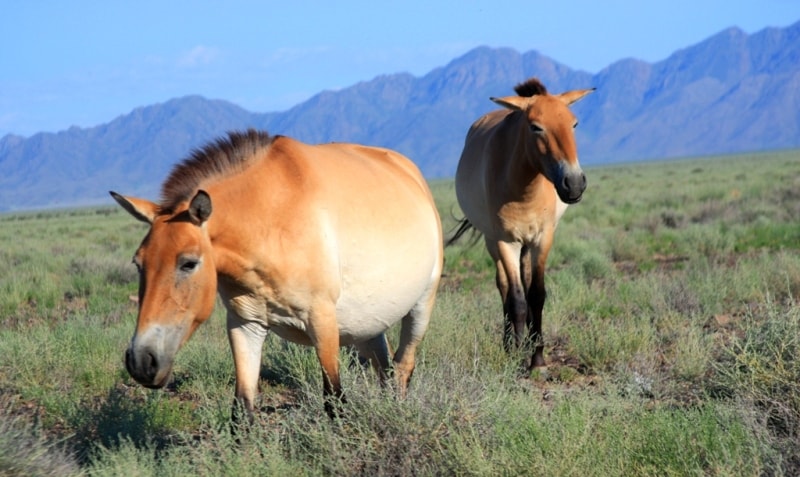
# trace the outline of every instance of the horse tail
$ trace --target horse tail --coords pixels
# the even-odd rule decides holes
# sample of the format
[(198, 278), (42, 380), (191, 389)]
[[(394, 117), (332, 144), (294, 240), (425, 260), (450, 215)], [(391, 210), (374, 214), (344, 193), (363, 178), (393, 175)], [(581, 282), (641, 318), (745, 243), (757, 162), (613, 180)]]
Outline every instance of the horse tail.
[(478, 240), (480, 236), (480, 232), (471, 224), (467, 218), (463, 218), (457, 222), (457, 226), (453, 229), (455, 230), (450, 234), (450, 238), (446, 240), (445, 247), (451, 246), (461, 238), (468, 231), (472, 233), (472, 236), (470, 246), (474, 245)]

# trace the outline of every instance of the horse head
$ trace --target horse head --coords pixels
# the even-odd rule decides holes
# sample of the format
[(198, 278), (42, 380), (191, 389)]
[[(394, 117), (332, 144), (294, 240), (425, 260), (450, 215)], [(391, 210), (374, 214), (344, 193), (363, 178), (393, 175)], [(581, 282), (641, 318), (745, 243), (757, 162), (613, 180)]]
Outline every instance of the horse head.
[(526, 156), (534, 169), (540, 170), (552, 182), (561, 201), (568, 204), (573, 204), (579, 202), (586, 187), (586, 178), (579, 164), (574, 129), (578, 123), (576, 117), (567, 107), (595, 90), (593, 89), (574, 90), (557, 95), (549, 95), (544, 87), (536, 78), (514, 87), (519, 96), (511, 96), (500, 98), (489, 98), (494, 102), (513, 111), (517, 111), (524, 115), (525, 120), (520, 122), (520, 134), (527, 150)]
[(199, 191), (185, 207), (165, 212), (157, 204), (141, 199), (127, 197), (111, 192), (115, 200), (134, 217), (150, 225), (150, 230), (135, 253), (133, 261), (139, 271), (138, 314), (135, 333), (125, 354), (126, 369), (136, 381), (147, 387), (159, 388), (168, 383), (176, 353), (189, 338), (197, 327), (211, 315), (215, 303), (217, 280), (211, 244), (206, 228), (211, 212), (211, 199), (205, 191)]

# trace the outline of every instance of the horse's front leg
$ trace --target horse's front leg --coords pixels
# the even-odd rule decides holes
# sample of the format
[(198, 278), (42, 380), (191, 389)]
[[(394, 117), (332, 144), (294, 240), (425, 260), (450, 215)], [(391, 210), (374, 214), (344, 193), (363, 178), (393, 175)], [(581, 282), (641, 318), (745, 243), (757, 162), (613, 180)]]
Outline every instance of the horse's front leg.
[(340, 337), (334, 304), (325, 303), (315, 306), (309, 316), (307, 327), (307, 332), (316, 351), (322, 370), (324, 407), (329, 417), (334, 418), (339, 414), (340, 406), (345, 400), (340, 380), (339, 359)]
[(552, 233), (544, 235), (544, 239), (538, 248), (532, 246), (522, 260), (525, 271), (526, 283), (527, 321), (529, 334), (528, 338), (533, 348), (530, 365), (530, 369), (546, 366), (543, 351), (542, 320), (544, 304), (546, 300), (545, 273), (546, 261), (552, 241)]
[(234, 361), (236, 377), (235, 390), (235, 398), (232, 413), (232, 420), (237, 423), (243, 410), (248, 423), (253, 423), (255, 406), (258, 391), (258, 383), (260, 375), (262, 348), (268, 329), (260, 323), (243, 319), (234, 313), (229, 311), (227, 318), (227, 330)]
[(487, 247), (490, 253), (495, 260), (497, 269), (496, 282), (503, 304), (505, 322), (504, 327), (504, 346), (507, 351), (520, 348), (524, 342), (525, 336), (525, 328), (527, 316), (527, 308), (525, 292), (520, 271), (520, 263), (521, 243), (499, 241), (493, 244), (487, 243)]

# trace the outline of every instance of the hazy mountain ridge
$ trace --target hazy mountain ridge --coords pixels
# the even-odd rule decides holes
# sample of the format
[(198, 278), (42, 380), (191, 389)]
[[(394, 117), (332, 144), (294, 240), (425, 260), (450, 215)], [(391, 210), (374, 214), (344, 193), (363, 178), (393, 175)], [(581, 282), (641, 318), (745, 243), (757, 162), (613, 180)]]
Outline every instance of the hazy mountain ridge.
[(596, 74), (571, 69), (533, 50), (522, 54), (512, 49), (479, 47), (419, 78), (406, 73), (385, 75), (336, 91), (324, 91), (284, 112), (252, 113), (229, 102), (190, 96), (136, 109), (105, 124), (90, 128), (72, 128), (56, 133), (40, 133), (27, 138), (10, 134), (0, 139), (0, 210), (107, 202), (107, 189), (156, 198), (160, 184), (173, 164), (198, 147), (230, 130), (254, 127), (312, 142), (349, 141), (394, 148), (412, 158), (428, 177), (449, 177), (454, 173), (467, 128), (480, 115), (496, 107), (487, 98), (513, 94), (513, 85), (531, 76), (538, 76), (553, 94), (573, 88), (597, 87), (597, 91), (572, 107), (581, 122), (576, 134), (583, 164), (800, 147), (800, 22), (786, 28), (768, 28), (749, 36), (738, 28), (729, 28), (693, 46), (678, 50), (665, 60), (651, 64), (633, 59), (621, 59)]

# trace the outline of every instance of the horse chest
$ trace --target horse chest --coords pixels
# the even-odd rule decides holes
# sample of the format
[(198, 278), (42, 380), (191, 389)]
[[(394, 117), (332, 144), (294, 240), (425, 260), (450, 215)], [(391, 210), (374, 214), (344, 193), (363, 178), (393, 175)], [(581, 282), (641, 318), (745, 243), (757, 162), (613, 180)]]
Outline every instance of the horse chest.
[(539, 244), (544, 234), (552, 232), (566, 209), (567, 205), (559, 201), (549, 206), (542, 206), (535, 203), (509, 203), (502, 207), (497, 215), (499, 223), (504, 235), (512, 241), (531, 244)]
[(537, 244), (540, 242), (545, 229), (544, 225), (538, 221), (534, 221), (532, 222), (516, 222), (504, 225), (504, 228), (511, 237), (511, 241), (516, 242), (532, 244)]
[(247, 321), (258, 323), (274, 332), (283, 339), (305, 345), (310, 345), (311, 341), (307, 333), (308, 313), (288, 307), (253, 294), (240, 294), (233, 296), (226, 296), (221, 292), (227, 311)]
[(251, 321), (263, 321), (266, 314), (267, 309), (265, 301), (251, 294), (242, 294), (226, 297), (222, 294), (225, 301), (226, 308), (231, 312), (244, 319)]
[(235, 314), (245, 320), (259, 322), (268, 327), (277, 327), (294, 329), (305, 332), (308, 313), (303, 306), (289, 304), (273, 298), (264, 293), (247, 292), (235, 287), (220, 287), (219, 291), (228, 311)]

